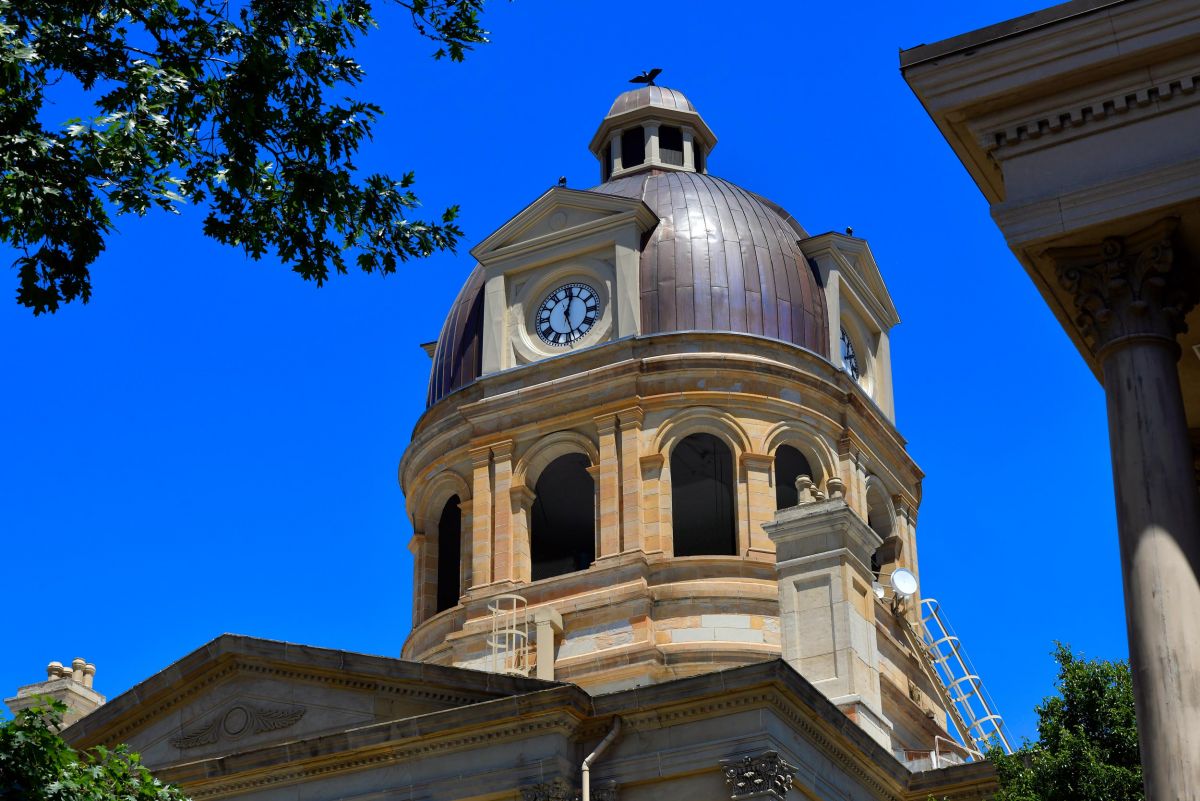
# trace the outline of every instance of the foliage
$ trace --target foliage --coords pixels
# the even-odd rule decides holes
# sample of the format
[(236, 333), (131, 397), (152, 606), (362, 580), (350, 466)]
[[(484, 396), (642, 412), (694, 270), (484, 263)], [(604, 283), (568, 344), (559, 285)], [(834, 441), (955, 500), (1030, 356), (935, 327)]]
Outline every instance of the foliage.
[(101, 747), (82, 754), (75, 751), (58, 735), (66, 705), (53, 700), (48, 706), (24, 709), (9, 721), (0, 721), (0, 801), (155, 801), (188, 801), (181, 791), (156, 779), (124, 745), (111, 750)]
[[(358, 177), (353, 158), (382, 111), (378, 105), (340, 95), (360, 82), (365, 73), (350, 54), (358, 38), (375, 26), (370, 0), (157, 0), (0, 0), (0, 240), (20, 250), (18, 301), (38, 314), (91, 295), (89, 267), (103, 250), (113, 223), (110, 214), (144, 214), (154, 209), (177, 213), (184, 203), (207, 204), (204, 233), (257, 259), (270, 251), (304, 277), (322, 284), (332, 272), (347, 272), (346, 253), (361, 270), (391, 273), (399, 261), (454, 247), (461, 232), (454, 223), (458, 207), (447, 209), (435, 223), (406, 217), (418, 204), (411, 172), (397, 179), (381, 173)], [(461, 61), (469, 49), (488, 40), (478, 18), (485, 0), (413, 0), (402, 3), (419, 34), (435, 42), (435, 57)], [(98, 113), (46, 127), (48, 91), (54, 100), (83, 96)]]
[(1143, 794), (1131, 672), (1127, 661), (1086, 660), (1073, 654), (1069, 647), (1059, 644), (1053, 654), (1060, 671), (1055, 685), (1060, 695), (1048, 697), (1037, 707), (1039, 739), (1035, 744), (1027, 742), (1011, 756), (995, 748), (988, 756), (997, 767), (1001, 788), (995, 801), (1141, 801)]

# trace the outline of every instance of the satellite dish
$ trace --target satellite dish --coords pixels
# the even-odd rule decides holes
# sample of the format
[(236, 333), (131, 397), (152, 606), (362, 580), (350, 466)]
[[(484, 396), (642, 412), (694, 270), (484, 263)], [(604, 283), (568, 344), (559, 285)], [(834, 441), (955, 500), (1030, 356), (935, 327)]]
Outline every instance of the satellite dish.
[(910, 597), (915, 594), (918, 588), (918, 583), (914, 574), (908, 570), (903, 568), (898, 568), (890, 575), (890, 582), (897, 596), (904, 598)]

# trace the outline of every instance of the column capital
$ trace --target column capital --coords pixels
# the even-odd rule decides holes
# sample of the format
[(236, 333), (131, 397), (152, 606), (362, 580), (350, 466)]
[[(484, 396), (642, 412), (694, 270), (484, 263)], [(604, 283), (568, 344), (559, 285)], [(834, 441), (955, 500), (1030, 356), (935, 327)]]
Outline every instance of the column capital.
[(1099, 356), (1107, 349), (1125, 342), (1157, 338), (1174, 343), (1176, 335), (1186, 330), (1185, 317), (1200, 297), (1200, 285), (1193, 270), (1176, 268), (1175, 236), (1180, 220), (1172, 216), (1130, 235), (1106, 237), (1101, 242), (1078, 246), (1049, 248), (1041, 254), (1052, 262), (1059, 286), (1069, 294), (1074, 311), (1073, 323), (1088, 346)]
[(617, 423), (617, 417), (615, 413), (609, 413), (595, 417), (594, 422), (599, 433), (603, 434), (615, 430)]
[(641, 428), (644, 421), (644, 413), (642, 409), (638, 407), (631, 407), (621, 410), (617, 413), (619, 417), (621, 430), (626, 430), (630, 428)]
[(479, 467), (485, 465), (490, 461), (491, 455), (491, 447), (487, 445), (473, 448), (468, 451), (468, 455), (473, 467)]
[(784, 799), (791, 787), (797, 769), (785, 762), (775, 750), (769, 750), (756, 755), (749, 755), (739, 759), (722, 760), (720, 764), (727, 784), (731, 791), (731, 798), (736, 800), (745, 799)]
[(491, 444), (490, 448), (494, 457), (498, 460), (505, 460), (510, 459), (514, 451), (515, 443), (512, 439), (496, 442)]

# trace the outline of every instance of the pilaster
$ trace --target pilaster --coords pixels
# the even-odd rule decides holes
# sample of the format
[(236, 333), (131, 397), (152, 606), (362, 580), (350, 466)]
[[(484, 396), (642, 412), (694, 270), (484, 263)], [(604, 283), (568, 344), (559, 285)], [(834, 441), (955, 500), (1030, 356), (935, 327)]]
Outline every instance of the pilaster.
[(514, 565), (513, 573), (515, 581), (526, 582), (531, 581), (530, 522), (530, 514), (536, 495), (527, 485), (514, 483), (510, 489), (510, 505), (512, 517), (512, 533)]
[(472, 491), (471, 538), (471, 587), (479, 587), (490, 583), (492, 579), (492, 520), (491, 449), (487, 445), (469, 451), (472, 469)]
[(666, 501), (662, 496), (661, 485), (661, 474), (666, 458), (658, 452), (641, 456), (638, 461), (641, 477), (643, 494), (640, 503), (642, 508), (644, 524), (643, 545), (647, 553), (666, 551), (669, 537), (664, 528), (664, 505)]
[(644, 550), (643, 531), (641, 470), (639, 461), (641, 436), (644, 414), (640, 408), (634, 407), (618, 412), (619, 424), (621, 515), (621, 551)]
[(494, 549), (492, 582), (517, 580), (515, 560), (516, 555), (514, 538), (511, 489), (512, 489), (512, 466), (513, 440), (491, 444), (492, 458), (493, 489), (495, 500), (493, 507), (493, 537)]
[(756, 556), (773, 558), (774, 548), (763, 526), (773, 519), (775, 511), (775, 496), (771, 474), (774, 458), (771, 454), (741, 453), (741, 468), (745, 490), (745, 497), (743, 505), (748, 522), (750, 537), (745, 553), (752, 558)]
[(621, 553), (620, 486), (616, 430), (618, 418), (613, 414), (607, 414), (595, 418), (598, 439), (599, 461), (596, 477), (598, 489), (598, 514), (599, 548), (597, 559)]

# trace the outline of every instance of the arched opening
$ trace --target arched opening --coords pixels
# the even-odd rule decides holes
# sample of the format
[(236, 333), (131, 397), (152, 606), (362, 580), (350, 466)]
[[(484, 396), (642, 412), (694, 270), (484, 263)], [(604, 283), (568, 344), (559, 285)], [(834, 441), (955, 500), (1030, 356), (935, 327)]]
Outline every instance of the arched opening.
[(664, 126), (659, 127), (659, 148), (660, 160), (666, 164), (682, 166), (684, 162), (683, 139), (682, 130), (676, 126)]
[(590, 463), (588, 457), (580, 453), (571, 453), (560, 456), (549, 463), (541, 473), (535, 484), (535, 500), (531, 508), (530, 544), (531, 578), (537, 580), (588, 568), (595, 558), (595, 498), (594, 481), (587, 469)]
[(437, 530), (437, 568), (436, 613), (458, 605), (460, 594), (461, 546), (461, 514), (459, 497), (455, 494), (445, 504), (439, 518)]
[(868, 514), (868, 525), (882, 538), (886, 540), (892, 533), (893, 529), (894, 517), (890, 500), (880, 484), (872, 483), (868, 488), (867, 494)]
[(797, 448), (785, 444), (776, 449), (774, 464), (775, 469), (776, 509), (788, 508), (797, 505), (799, 501), (796, 480), (800, 475), (807, 475), (817, 480), (807, 459)]
[(716, 436), (704, 433), (690, 435), (678, 443), (671, 452), (670, 467), (674, 552), (678, 556), (701, 555), (737, 555), (734, 504), (735, 485), (732, 454), (729, 447)]
[(867, 489), (868, 525), (882, 540), (880, 547), (872, 554), (871, 567), (877, 580), (885, 567), (890, 567), (889, 574), (898, 566), (903, 547), (902, 539), (895, 533), (895, 517), (891, 500), (881, 484), (876, 481), (870, 481)]
[(644, 131), (640, 125), (626, 130), (621, 133), (621, 148), (622, 168), (628, 168), (643, 164), (645, 158), (645, 146)]

